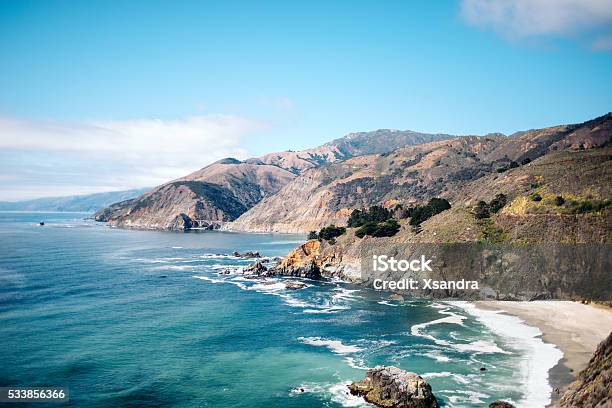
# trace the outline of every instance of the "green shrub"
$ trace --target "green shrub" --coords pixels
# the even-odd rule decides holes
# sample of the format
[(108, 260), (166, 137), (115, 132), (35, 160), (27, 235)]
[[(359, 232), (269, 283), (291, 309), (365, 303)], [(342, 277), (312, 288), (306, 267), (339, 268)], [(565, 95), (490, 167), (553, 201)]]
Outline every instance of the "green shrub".
[(433, 198), (425, 205), (418, 205), (412, 209), (410, 217), (410, 225), (416, 226), (420, 224), (433, 216), (451, 208), (450, 203), (446, 199), (440, 198)]
[(565, 199), (561, 196), (557, 196), (554, 201), (556, 206), (561, 206), (565, 203)]
[(474, 215), (476, 219), (482, 219), (489, 218), (490, 216), (489, 207), (486, 202), (481, 200), (477, 204), (474, 209)]
[(601, 211), (606, 208), (612, 205), (612, 200), (608, 199), (606, 200), (598, 200), (594, 201), (588, 200), (573, 204), (577, 206), (572, 210), (573, 213), (578, 214), (597, 212)]
[(515, 161), (511, 161), (511, 164), (510, 162), (509, 167), (510, 169), (514, 168), (518, 168), (519, 166), (519, 164)]
[(489, 211), (492, 213), (496, 213), (504, 207), (507, 203), (507, 197), (502, 193), (498, 193), (490, 203), (489, 206)]
[(388, 210), (380, 206), (373, 206), (366, 210), (353, 210), (348, 220), (348, 226), (352, 228), (357, 228), (371, 222), (376, 223), (385, 221), (392, 218), (392, 213)]
[(314, 240), (319, 239), (319, 237), (316, 231), (310, 231), (308, 235), (308, 240)]
[(530, 197), (532, 201), (538, 202), (543, 200), (540, 194), (538, 193), (533, 193)]
[(393, 236), (399, 231), (400, 227), (399, 223), (395, 219), (391, 219), (386, 221), (377, 223), (369, 222), (360, 227), (355, 233), (356, 237), (362, 238), (366, 236), (381, 237), (388, 237)]
[(335, 243), (335, 238), (341, 236), (346, 232), (346, 228), (342, 227), (337, 227), (333, 224), (328, 226), (321, 229), (318, 234), (318, 239), (322, 240), (331, 241), (331, 243)]
[(521, 161), (521, 165), (526, 165), (530, 163), (531, 161), (531, 159), (529, 158), (525, 158)]

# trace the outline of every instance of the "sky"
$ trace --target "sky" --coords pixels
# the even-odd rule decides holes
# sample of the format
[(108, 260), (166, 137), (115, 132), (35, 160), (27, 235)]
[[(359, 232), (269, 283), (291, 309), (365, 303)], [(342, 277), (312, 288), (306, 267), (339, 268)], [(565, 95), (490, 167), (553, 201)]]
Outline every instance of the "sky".
[(274, 151), (313, 147), (352, 132), (386, 128), (457, 134), (511, 133), (521, 130), (585, 121), (612, 111), (612, 0), (308, 1), (83, 1), (0, 0), (0, 201), (117, 190), (156, 185), (198, 169), (228, 155), (242, 159)]

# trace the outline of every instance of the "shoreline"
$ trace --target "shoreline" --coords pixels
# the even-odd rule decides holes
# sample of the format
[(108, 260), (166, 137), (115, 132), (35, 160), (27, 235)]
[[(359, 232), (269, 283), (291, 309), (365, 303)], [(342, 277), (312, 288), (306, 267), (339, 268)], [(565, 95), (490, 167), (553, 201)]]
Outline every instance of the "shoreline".
[(585, 368), (598, 344), (606, 338), (612, 330), (612, 309), (583, 304), (578, 302), (566, 301), (477, 301), (473, 303), (476, 308), (482, 311), (490, 311), (516, 317), (521, 320), (527, 325), (539, 329), (540, 333), (539, 338), (546, 344), (552, 345), (562, 352), (562, 356), (555, 365), (549, 368), (547, 380), (551, 388), (550, 402), (547, 406), (553, 406), (563, 393), (569, 384), (573, 382), (580, 371)]

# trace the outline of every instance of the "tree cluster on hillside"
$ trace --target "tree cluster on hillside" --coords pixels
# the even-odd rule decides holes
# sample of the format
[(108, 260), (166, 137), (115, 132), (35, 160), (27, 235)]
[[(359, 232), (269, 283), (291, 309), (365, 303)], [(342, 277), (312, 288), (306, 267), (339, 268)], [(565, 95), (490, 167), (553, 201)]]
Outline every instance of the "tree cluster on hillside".
[(451, 208), (450, 204), (446, 199), (440, 198), (433, 198), (426, 204), (404, 209), (401, 205), (397, 205), (391, 211), (380, 206), (373, 206), (366, 210), (354, 210), (348, 220), (348, 226), (354, 228), (359, 228), (354, 234), (360, 238), (365, 236), (382, 237), (394, 236), (400, 229), (400, 225), (395, 218), (410, 218), (409, 224), (417, 231), (420, 229), (420, 224), (433, 216)]
[(383, 207), (375, 205), (366, 210), (361, 210), (357, 209), (353, 210), (348, 220), (348, 227), (354, 228), (358, 228), (368, 223), (377, 223), (386, 221), (392, 218), (392, 213), (387, 209)]
[(336, 238), (342, 235), (346, 232), (346, 227), (337, 227), (332, 224), (322, 228), (318, 233), (315, 231), (311, 231), (308, 236), (308, 239), (312, 240), (313, 239), (324, 240), (334, 244)]
[(395, 235), (399, 231), (400, 227), (399, 223), (393, 218), (393, 212), (381, 206), (373, 206), (368, 209), (361, 210), (355, 209), (351, 214), (348, 221), (348, 226), (352, 228), (358, 228), (355, 234), (357, 237), (362, 238), (366, 235), (376, 237), (387, 237)]
[(502, 209), (507, 203), (507, 197), (503, 194), (499, 192), (490, 203), (482, 200), (478, 202), (473, 211), (475, 218), (480, 219), (489, 218), (491, 213), (496, 213)]
[(367, 235), (375, 237), (388, 237), (393, 236), (400, 230), (400, 226), (398, 222), (394, 219), (390, 219), (383, 222), (373, 223), (375, 222), (369, 222), (361, 226), (355, 233), (356, 237), (362, 238)]
[(408, 209), (407, 214), (410, 218), (410, 223), (417, 231), (421, 223), (434, 216), (442, 212), (451, 208), (451, 204), (447, 200), (443, 198), (433, 198), (425, 205), (419, 205), (412, 207)]

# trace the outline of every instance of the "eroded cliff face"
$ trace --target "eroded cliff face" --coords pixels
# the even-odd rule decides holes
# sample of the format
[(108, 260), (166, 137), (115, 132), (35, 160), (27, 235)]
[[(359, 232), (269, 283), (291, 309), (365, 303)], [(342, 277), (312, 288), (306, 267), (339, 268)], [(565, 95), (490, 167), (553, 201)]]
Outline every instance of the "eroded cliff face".
[[(355, 237), (355, 229), (350, 228), (333, 243), (326, 241), (310, 241), (299, 247), (280, 263), (282, 273), (299, 276), (302, 271), (318, 270), (323, 277), (334, 277), (372, 287), (373, 280), (431, 279), (476, 280), (484, 284), (480, 291), (471, 293), (414, 291), (411, 295), (470, 298), (529, 299), (559, 297), (569, 299), (601, 299), (608, 295), (612, 284), (609, 268), (612, 238), (612, 207), (577, 214), (569, 204), (557, 205), (556, 196), (578, 203), (604, 202), (612, 196), (612, 147), (553, 152), (522, 166), (500, 173), (490, 174), (466, 184), (451, 197), (452, 208), (434, 216), (421, 224), (421, 229), (415, 231), (406, 220), (399, 220), (401, 228), (395, 236), (385, 238)], [(372, 255), (394, 255), (400, 258), (410, 254), (412, 259), (422, 254), (437, 260), (433, 273), (372, 273), (364, 269), (364, 262), (370, 262)], [(473, 215), (474, 205), (480, 200), (490, 201), (498, 193), (506, 194), (507, 203), (499, 212), (482, 221)], [(535, 202), (532, 198), (536, 192), (542, 200)], [(603, 263), (591, 264), (592, 259), (600, 259)], [(583, 267), (574, 268), (583, 261)]]
[(598, 347), (587, 366), (578, 376), (577, 380), (571, 384), (558, 403), (557, 406), (561, 408), (599, 408), (612, 407), (612, 332)]
[[(466, 187), (489, 191), (493, 196), (496, 192), (494, 180), (517, 175), (514, 167), (562, 151), (575, 152), (608, 145), (612, 137), (612, 114), (582, 124), (559, 126), (520, 133), (509, 137), (495, 136), (453, 138), (399, 149), (387, 154), (360, 156), (306, 170), (285, 186), (276, 194), (262, 201), (242, 215), (226, 228), (245, 231), (294, 232), (309, 232), (330, 224), (344, 225), (352, 209), (372, 206), (399, 203), (406, 205), (425, 202), (431, 198), (439, 196), (454, 200), (461, 200), (473, 196)], [(482, 190), (483, 197), (488, 194)]]

